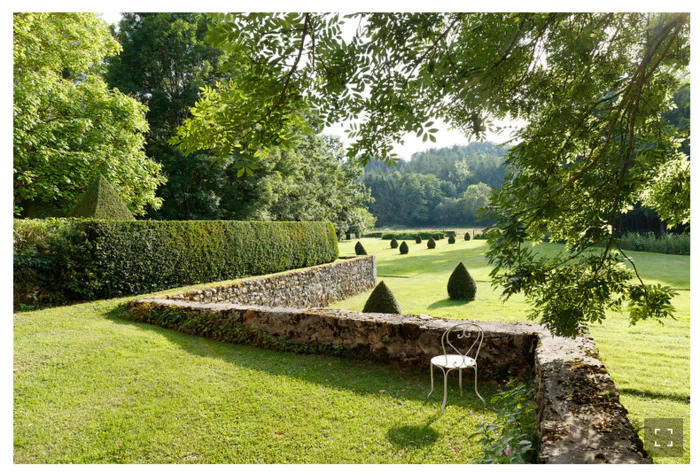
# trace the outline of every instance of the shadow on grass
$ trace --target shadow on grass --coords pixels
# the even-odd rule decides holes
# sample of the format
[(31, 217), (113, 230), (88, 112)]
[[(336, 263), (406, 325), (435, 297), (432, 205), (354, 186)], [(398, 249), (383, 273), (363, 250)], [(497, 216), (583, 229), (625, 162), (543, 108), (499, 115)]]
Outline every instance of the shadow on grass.
[(648, 398), (656, 400), (657, 399), (661, 399), (690, 404), (690, 396), (681, 394), (669, 393), (662, 393), (645, 390), (641, 390), (632, 388), (620, 388), (619, 391), (621, 394), (640, 397)]
[(459, 300), (453, 300), (448, 297), (444, 299), (437, 301), (426, 307), (429, 309), (436, 309), (448, 307), (466, 306), (471, 301)]
[(412, 274), (438, 273), (452, 270), (460, 261), (464, 262), (468, 269), (472, 270), (487, 267), (488, 263), (480, 248), (469, 248), (456, 246), (453, 250), (452, 248), (448, 251), (433, 253), (427, 250), (418, 254), (409, 254), (404, 257), (378, 263), (378, 270), (385, 274), (399, 275)]
[(432, 445), (439, 439), (440, 435), (435, 429), (429, 426), (440, 416), (436, 415), (431, 417), (425, 425), (413, 425), (395, 426), (390, 428), (387, 433), (387, 439), (393, 444), (401, 447), (410, 448), (423, 448)]
[[(126, 310), (126, 304), (121, 304), (105, 314), (107, 319), (115, 323), (130, 325), (142, 331), (153, 333), (166, 338), (190, 354), (224, 361), (240, 367), (262, 372), (275, 376), (291, 377), (312, 383), (344, 390), (349, 390), (361, 395), (375, 395), (386, 396), (399, 400), (421, 401), (425, 405), (433, 405), (437, 414), (440, 410), (442, 399), (427, 399), (430, 385), (429, 370), (422, 370), (390, 366), (373, 361), (344, 357), (337, 357), (321, 354), (303, 354), (273, 350), (254, 346), (223, 342), (122, 318)], [(473, 411), (482, 411), (486, 410), (480, 400), (474, 396), (467, 396), (460, 399), (456, 404), (463, 408)], [(480, 391), (487, 401), (497, 392), (499, 386), (496, 382), (479, 380)], [(460, 398), (456, 382), (454, 387), (450, 387), (450, 399)], [(410, 438), (409, 431), (396, 430), (395, 439), (401, 439), (402, 432)], [(422, 439), (429, 435), (426, 430)]]

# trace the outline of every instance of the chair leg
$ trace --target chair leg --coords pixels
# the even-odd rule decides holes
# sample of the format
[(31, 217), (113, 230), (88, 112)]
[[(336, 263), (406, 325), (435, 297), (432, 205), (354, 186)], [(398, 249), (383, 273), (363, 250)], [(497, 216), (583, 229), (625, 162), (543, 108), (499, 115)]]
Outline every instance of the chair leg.
[(443, 369), (444, 379), (444, 394), (442, 406), (441, 411), (441, 415), (444, 414), (445, 406), (446, 408), (447, 392), (447, 387), (448, 375), (450, 370), (444, 371)]
[(463, 393), (462, 386), (462, 369), (459, 369), (459, 379), (460, 397), (461, 397)]
[(432, 362), (430, 366), (431, 385), (431, 390), (427, 396), (429, 399), (434, 390), (434, 376), (433, 372), (434, 368)]
[(477, 365), (474, 365), (475, 377), (475, 391), (477, 395), (484, 405), (484, 407), (486, 407), (486, 403), (482, 396), (479, 393), (477, 387)]

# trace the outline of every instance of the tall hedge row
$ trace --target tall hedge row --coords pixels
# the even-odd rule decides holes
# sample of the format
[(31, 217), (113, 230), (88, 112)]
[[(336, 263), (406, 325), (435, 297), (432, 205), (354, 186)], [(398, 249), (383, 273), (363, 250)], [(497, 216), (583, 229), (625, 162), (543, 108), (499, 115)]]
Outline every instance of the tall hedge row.
[(393, 239), (402, 240), (415, 240), (418, 235), (423, 239), (427, 239), (432, 238), (437, 239), (441, 239), (445, 236), (444, 232), (402, 232), (400, 233), (383, 233), (381, 237), (382, 240), (389, 240)]
[(14, 226), (14, 285), (16, 302), (33, 303), (60, 303), (72, 300), (88, 300), (107, 297), (145, 293), (172, 287), (276, 272), (331, 262), (338, 257), (337, 238), (332, 224), (320, 222), (187, 221), (115, 221), (84, 219), (54, 219), (50, 220), (16, 220)]

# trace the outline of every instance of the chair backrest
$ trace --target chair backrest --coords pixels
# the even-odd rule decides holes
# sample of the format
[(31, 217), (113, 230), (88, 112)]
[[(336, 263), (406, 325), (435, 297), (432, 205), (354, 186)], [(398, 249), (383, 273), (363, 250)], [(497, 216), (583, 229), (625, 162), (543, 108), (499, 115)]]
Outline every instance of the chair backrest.
[[(475, 361), (478, 357), (483, 340), (484, 334), (482, 327), (472, 322), (464, 322), (455, 325), (447, 329), (442, 336), (441, 342), (444, 355), (447, 356), (450, 349), (452, 353), (473, 358)], [(452, 342), (459, 343), (456, 341), (466, 339), (465, 349), (458, 349)]]

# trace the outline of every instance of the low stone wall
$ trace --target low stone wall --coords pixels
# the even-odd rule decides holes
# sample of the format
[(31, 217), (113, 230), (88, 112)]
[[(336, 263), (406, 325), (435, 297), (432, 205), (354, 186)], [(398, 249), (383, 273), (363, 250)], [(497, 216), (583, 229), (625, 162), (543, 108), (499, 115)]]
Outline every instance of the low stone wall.
[(244, 279), (224, 284), (210, 286), (205, 289), (189, 291), (166, 297), (167, 299), (198, 302), (230, 302), (248, 305), (259, 305), (269, 307), (304, 307), (325, 306), (338, 300), (342, 300), (373, 288), (376, 283), (375, 255), (341, 258), (332, 263), (259, 277)]
[(597, 349), (591, 337), (587, 333), (574, 339), (554, 337), (544, 330), (539, 335), (539, 341), (535, 356), (538, 436), (540, 440), (540, 462), (548, 463), (652, 463), (651, 459), (646, 458), (642, 443), (626, 415), (627, 411), (621, 403), (618, 390), (599, 357)]
[[(166, 297), (130, 301), (126, 317), (131, 319), (222, 341), (251, 344), (282, 350), (310, 353), (322, 353), (363, 358), (405, 367), (428, 368), (431, 357), (442, 353), (440, 339), (446, 328), (463, 321), (438, 319), (425, 315), (366, 314), (342, 310), (304, 307), (310, 304), (321, 306), (371, 288), (376, 280), (374, 257), (365, 256), (296, 271), (246, 280)], [(594, 343), (589, 334), (572, 339), (554, 337), (538, 324), (478, 322), (484, 328), (484, 340), (478, 360), (479, 378), (501, 379), (535, 372), (538, 434), (540, 441), (540, 462), (545, 463), (650, 463), (619, 399), (619, 393), (601, 361)]]
[[(226, 342), (251, 343), (278, 349), (315, 353), (322, 352), (373, 360), (405, 367), (429, 368), (429, 358), (443, 353), (440, 339), (445, 330), (455, 324), (453, 320), (436, 319), (429, 316), (400, 316), (388, 314), (366, 314), (349, 311), (319, 308), (305, 309), (265, 307), (223, 303), (203, 303), (153, 298), (131, 302), (129, 315), (131, 319), (154, 324), (196, 335), (200, 335)], [(522, 375), (533, 370), (537, 328), (535, 324), (518, 323), (478, 322), (485, 332), (479, 359), (479, 378), (502, 379)]]

